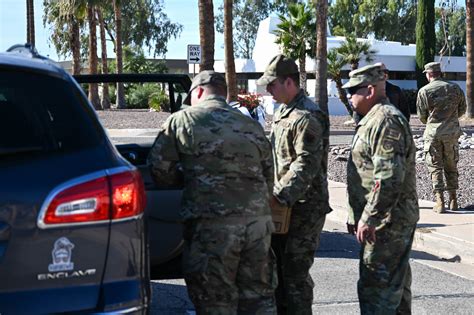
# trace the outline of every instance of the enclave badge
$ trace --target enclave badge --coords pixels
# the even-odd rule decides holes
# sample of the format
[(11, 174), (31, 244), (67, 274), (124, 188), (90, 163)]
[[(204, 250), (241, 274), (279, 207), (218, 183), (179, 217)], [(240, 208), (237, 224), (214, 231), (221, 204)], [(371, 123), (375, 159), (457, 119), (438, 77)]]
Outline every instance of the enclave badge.
[(48, 268), (49, 272), (66, 271), (74, 269), (74, 264), (71, 260), (72, 256), (72, 249), (74, 248), (74, 244), (65, 237), (61, 237), (54, 243), (54, 247), (52, 251), (52, 257), (53, 263), (49, 264)]

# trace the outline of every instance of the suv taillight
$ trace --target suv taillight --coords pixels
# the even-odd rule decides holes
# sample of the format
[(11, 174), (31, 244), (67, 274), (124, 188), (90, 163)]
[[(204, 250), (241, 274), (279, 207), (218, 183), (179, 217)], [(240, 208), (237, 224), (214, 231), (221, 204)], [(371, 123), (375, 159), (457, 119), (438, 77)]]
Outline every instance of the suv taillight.
[(139, 172), (137, 171), (130, 171), (112, 175), (110, 178), (112, 194), (112, 219), (120, 219), (137, 215), (144, 211), (146, 203), (146, 198), (143, 181)]
[(53, 227), (57, 225), (66, 225), (94, 223), (110, 220), (121, 219), (137, 216), (143, 212), (146, 204), (146, 197), (143, 182), (139, 171), (135, 170), (130, 171), (128, 170), (103, 176), (90, 180), (79, 183), (62, 190), (55, 194), (43, 214), (40, 215), (39, 222), (40, 227)]
[(100, 178), (79, 184), (66, 189), (57, 194), (48, 206), (44, 218), (44, 224), (53, 224), (74, 223), (109, 220), (109, 211), (110, 197), (107, 177), (105, 176)]

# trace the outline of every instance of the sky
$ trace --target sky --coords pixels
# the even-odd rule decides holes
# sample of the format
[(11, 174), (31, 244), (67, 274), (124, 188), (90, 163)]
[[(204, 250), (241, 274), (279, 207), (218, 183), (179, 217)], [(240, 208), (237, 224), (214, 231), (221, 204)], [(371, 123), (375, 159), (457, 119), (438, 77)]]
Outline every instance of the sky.
[[(168, 42), (168, 52), (165, 58), (172, 59), (187, 59), (187, 44), (199, 44), (199, 29), (198, 0), (163, 0), (165, 11), (171, 21), (183, 25), (183, 30), (179, 38)], [(6, 51), (10, 47), (15, 44), (21, 44), (26, 42), (26, 0), (0, 0), (0, 52)], [(53, 45), (49, 40), (50, 34), (48, 27), (43, 27), (43, 0), (34, 0), (35, 18), (35, 35), (36, 47), (39, 53), (57, 61), (66, 59), (64, 57), (59, 59)], [(216, 32), (215, 47), (215, 59), (224, 59), (223, 39), (223, 35)], [(215, 13), (223, 0), (214, 0), (214, 5)], [(109, 54), (113, 49), (108, 49)]]
[[(183, 30), (178, 39), (173, 39), (168, 42), (168, 51), (165, 58), (172, 59), (187, 59), (187, 44), (199, 44), (199, 31), (198, 0), (163, 0), (165, 11), (171, 21), (183, 25)], [(4, 51), (15, 44), (26, 43), (26, 0), (0, 0), (0, 52)], [(36, 47), (39, 53), (57, 61), (71, 58), (59, 58), (55, 51), (54, 46), (49, 40), (50, 34), (48, 27), (43, 27), (43, 0), (34, 0), (35, 14), (35, 27)], [(215, 59), (220, 60), (224, 59), (223, 34), (216, 32), (215, 45)], [(217, 14), (218, 7), (223, 3), (223, 0), (214, 0), (214, 10)], [(464, 1), (457, 1), (458, 6), (464, 7)], [(112, 47), (108, 47), (108, 53), (111, 58)]]

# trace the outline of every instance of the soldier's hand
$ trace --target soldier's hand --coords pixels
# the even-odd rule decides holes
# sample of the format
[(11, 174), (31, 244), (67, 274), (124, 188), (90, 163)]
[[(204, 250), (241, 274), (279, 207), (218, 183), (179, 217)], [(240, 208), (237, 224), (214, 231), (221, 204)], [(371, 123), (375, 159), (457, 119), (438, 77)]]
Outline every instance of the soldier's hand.
[(357, 228), (356, 235), (356, 237), (359, 243), (362, 244), (367, 241), (370, 245), (374, 243), (376, 239), (375, 232), (375, 228), (374, 226), (370, 226), (366, 224), (359, 221)]
[(354, 224), (346, 223), (347, 227), (347, 230), (349, 234), (354, 235), (356, 234), (357, 230), (357, 226)]

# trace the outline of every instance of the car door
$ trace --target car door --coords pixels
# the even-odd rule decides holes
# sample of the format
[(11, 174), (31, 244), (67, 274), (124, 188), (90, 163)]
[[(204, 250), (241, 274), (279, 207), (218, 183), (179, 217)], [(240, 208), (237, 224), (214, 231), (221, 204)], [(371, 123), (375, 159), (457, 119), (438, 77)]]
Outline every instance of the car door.
[(139, 169), (143, 179), (147, 198), (147, 205), (145, 211), (145, 216), (147, 225), (150, 253), (150, 259), (151, 273), (153, 278), (172, 278), (181, 277), (178, 259), (183, 249), (182, 230), (182, 225), (180, 221), (179, 211), (181, 207), (181, 202), (182, 190), (165, 190), (157, 188), (151, 176), (146, 160), (151, 147), (152, 143), (143, 143), (141, 144), (118, 144), (116, 147), (122, 156)]

